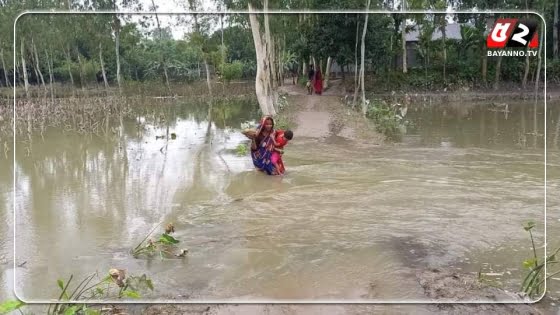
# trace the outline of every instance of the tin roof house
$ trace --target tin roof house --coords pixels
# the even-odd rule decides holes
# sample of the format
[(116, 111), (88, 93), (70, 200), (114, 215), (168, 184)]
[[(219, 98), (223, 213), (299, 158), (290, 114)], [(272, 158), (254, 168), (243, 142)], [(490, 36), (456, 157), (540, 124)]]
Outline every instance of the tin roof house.
[[(407, 53), (407, 63), (408, 67), (414, 67), (422, 65), (422, 61), (418, 55), (417, 46), (419, 42), (420, 37), (421, 25), (414, 25), (411, 30), (406, 33), (405, 37), (406, 41)], [(461, 40), (461, 26), (474, 27), (468, 23), (454, 23), (452, 24), (447, 24), (445, 31), (447, 40)], [(442, 36), (441, 28), (436, 28), (432, 35), (432, 41), (441, 40)], [(398, 67), (402, 67), (402, 57), (399, 56), (397, 61)]]

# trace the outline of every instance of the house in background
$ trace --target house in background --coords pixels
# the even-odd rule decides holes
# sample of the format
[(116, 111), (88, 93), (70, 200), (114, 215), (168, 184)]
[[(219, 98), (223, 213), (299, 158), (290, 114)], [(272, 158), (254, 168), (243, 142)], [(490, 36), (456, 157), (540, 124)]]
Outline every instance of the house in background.
[[(421, 27), (422, 26), (416, 25), (405, 35), (407, 51), (407, 66), (411, 68), (414, 67), (422, 66), (422, 62), (421, 58), (418, 54), (417, 47), (419, 42)], [(446, 29), (446, 38), (449, 40), (461, 40), (461, 26), (474, 27), (471, 23), (454, 23), (452, 24), (447, 24)], [(442, 33), (440, 28), (437, 28), (432, 35), (432, 41), (440, 40), (442, 37)], [(397, 57), (397, 64), (399, 68), (402, 68), (402, 56)]]
[[(407, 66), (410, 68), (422, 66), (422, 60), (417, 50), (420, 35), (421, 25), (416, 25), (405, 35), (407, 51)], [(461, 33), (461, 26), (474, 27), (473, 23), (449, 23), (446, 27), (446, 38), (449, 40), (462, 40)], [(341, 74), (341, 68), (334, 60), (331, 69), (331, 77), (339, 77)], [(488, 31), (492, 28), (495, 21), (494, 15), (490, 14), (486, 20), (486, 30), (483, 35), (487, 35)], [(434, 30), (432, 37), (432, 41), (440, 40), (442, 37), (442, 31), (438, 28)], [(402, 56), (399, 55), (395, 61), (398, 69), (402, 69)], [(354, 64), (350, 64), (345, 68), (347, 73), (351, 75), (354, 71)], [(368, 64), (365, 71), (371, 70), (371, 66)]]

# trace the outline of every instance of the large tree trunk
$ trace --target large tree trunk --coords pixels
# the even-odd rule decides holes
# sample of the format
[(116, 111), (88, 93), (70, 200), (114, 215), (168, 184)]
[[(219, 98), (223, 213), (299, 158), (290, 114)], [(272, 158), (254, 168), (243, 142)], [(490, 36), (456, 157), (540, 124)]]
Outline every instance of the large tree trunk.
[[(360, 74), (362, 97), (362, 114), (365, 116), (367, 112), (367, 105), (365, 95), (365, 42), (369, 13), (366, 13), (364, 27), (362, 35), (361, 50), (361, 65)], [(371, 0), (368, 0), (367, 4), (366, 11), (369, 11), (370, 4)]]
[(45, 82), (44, 77), (41, 71), (40, 67), (40, 63), (36, 46), (34, 43), (33, 37), (32, 40), (32, 50), (35, 61), (34, 63), (36, 68), (36, 70), (39, 76), (43, 87), (46, 93), (47, 89)]
[(553, 56), (554, 60), (558, 60), (558, 40), (559, 40), (558, 36), (558, 32), (560, 25), (559, 26), (558, 13), (559, 6), (558, 0), (555, 0), (554, 8), (554, 12), (553, 33)]
[(323, 83), (323, 87), (325, 90), (328, 86), (329, 81), (330, 77), (330, 74), (332, 62), (332, 57), (329, 56), (327, 59), (327, 61), (325, 73), (325, 78)]
[(29, 97), (29, 84), (27, 70), (25, 58), (25, 50), (24, 39), (22, 36), (21, 43), (21, 63), (24, 81), (24, 90), (25, 88), (26, 97)]
[(498, 90), (499, 87), (501, 70), (502, 56), (498, 56), (495, 73), (494, 85), (493, 88), (494, 90)]
[[(11, 82), (10, 82), (8, 77), (6, 64), (5, 61), (3, 54), (3, 47), (0, 51), (0, 58), (2, 63), (2, 67), (6, 84), (7, 87), (12, 87)], [(15, 74), (14, 75), (15, 77)]]
[[(255, 48), (257, 63), (257, 67), (255, 85), (257, 99), (261, 110), (264, 115), (276, 115), (276, 111), (274, 105), (274, 101), (270, 75), (270, 68), (272, 65), (270, 64), (268, 48), (270, 49), (269, 43), (266, 38), (262, 38), (260, 24), (255, 13), (251, 3), (248, 3), (249, 15), (250, 22)], [(267, 9), (266, 5), (264, 9), (265, 11)], [(264, 22), (268, 21), (266, 18)], [(267, 3), (265, 0), (265, 6)]]
[(102, 45), (103, 44), (99, 43), (99, 54), (101, 69), (104, 82), (105, 88), (107, 91), (109, 87), (107, 79), (106, 74), (103, 57), (102, 50)]
[(360, 24), (358, 20), (357, 25), (356, 33), (355, 52), (355, 56), (354, 77), (354, 90), (353, 105), (357, 104), (357, 99), (359, 91), (359, 84), (358, 75), (359, 77), (358, 70), (358, 52), (359, 32), (359, 26)]

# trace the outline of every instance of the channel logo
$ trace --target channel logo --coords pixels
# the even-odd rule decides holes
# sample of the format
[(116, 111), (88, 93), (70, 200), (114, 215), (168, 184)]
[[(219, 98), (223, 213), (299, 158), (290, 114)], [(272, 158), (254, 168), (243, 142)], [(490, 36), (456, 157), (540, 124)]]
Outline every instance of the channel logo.
[(535, 20), (510, 18), (499, 18), (496, 22), (493, 28), (487, 37), (487, 48), (495, 49), (506, 48), (538, 48), (538, 39), (537, 30), (538, 24)]

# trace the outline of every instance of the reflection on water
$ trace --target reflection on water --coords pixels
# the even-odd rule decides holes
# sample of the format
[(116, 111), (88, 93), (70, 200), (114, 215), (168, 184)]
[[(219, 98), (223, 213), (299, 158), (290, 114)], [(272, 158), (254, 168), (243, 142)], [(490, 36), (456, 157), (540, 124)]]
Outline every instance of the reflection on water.
[[(499, 263), (510, 272), (508, 286), (515, 290), (521, 278), (520, 262), (530, 255), (527, 235), (520, 226), (529, 219), (543, 223), (544, 137), (543, 108), (527, 104), (498, 104), (416, 105), (409, 108), (409, 118), (413, 123), (401, 145), (376, 147), (329, 144), (313, 138), (297, 139), (287, 147), (285, 158), (289, 173), (283, 178), (265, 176), (253, 170), (249, 156), (237, 157), (231, 150), (246, 140), (238, 131), (241, 122), (258, 118), (254, 103), (215, 104), (212, 124), (205, 121), (207, 110), (203, 105), (180, 104), (142, 109), (135, 119), (125, 119), (112, 137), (81, 136), (52, 129), (32, 139), (33, 147), (28, 157), (23, 145), (18, 145), (16, 169), (17, 263), (28, 262), (16, 271), (19, 295), (28, 300), (44, 300), (57, 296), (56, 280), (73, 274), (82, 276), (114, 267), (125, 268), (132, 274), (147, 273), (154, 279), (156, 290), (147, 299), (176, 297), (203, 298), (316, 298), (423, 299), (423, 293), (414, 276), (416, 269), (437, 266), (451, 266), (477, 272), (481, 263)], [(187, 260), (136, 260), (127, 253), (159, 222), (175, 222), (181, 246), (191, 249)], [(13, 222), (10, 216), (13, 168), (9, 159), (0, 172), (0, 194), (7, 203), (1, 203), (0, 220), (8, 228), (1, 231), (2, 255), (10, 248)], [(547, 138), (549, 149), (548, 188), (558, 187), (558, 157), (559, 105), (549, 104)], [(549, 239), (558, 239), (558, 216), (549, 212)], [(548, 193), (548, 207), (558, 207), (558, 196)], [(536, 243), (543, 244), (542, 226), (538, 225)], [(178, 137), (168, 141), (159, 137), (174, 133)], [(0, 275), (6, 293), (6, 271)]]

